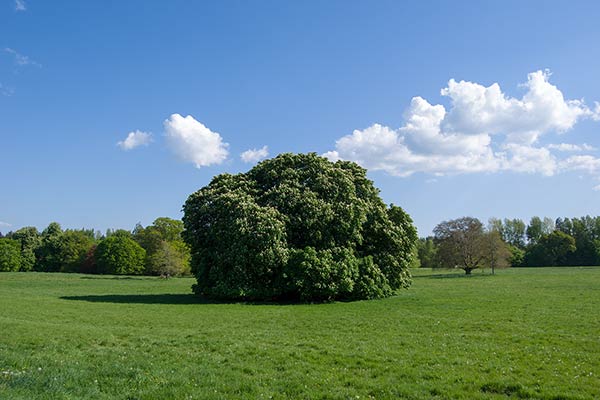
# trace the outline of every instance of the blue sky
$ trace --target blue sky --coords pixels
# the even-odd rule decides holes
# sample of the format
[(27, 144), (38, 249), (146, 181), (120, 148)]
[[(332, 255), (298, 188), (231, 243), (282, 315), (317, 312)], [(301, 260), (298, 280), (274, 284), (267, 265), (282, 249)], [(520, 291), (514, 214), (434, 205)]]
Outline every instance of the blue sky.
[(366, 167), (386, 202), (401, 205), (410, 213), (423, 237), (440, 221), (471, 214), (485, 221), (490, 217), (573, 216), (600, 215), (600, 108), (595, 102), (600, 101), (600, 2), (493, 2), (305, 1), (301, 2), (251, 1), (81, 1), (1, 0), (0, 5), (0, 155), (3, 171), (0, 187), (0, 232), (31, 225), (43, 228), (53, 220), (68, 228), (132, 228), (139, 221), (145, 226), (160, 216), (181, 217), (180, 209), (189, 194), (208, 183), (216, 173), (247, 171), (267, 150), (269, 158), (283, 152), (315, 152), (358, 162)]

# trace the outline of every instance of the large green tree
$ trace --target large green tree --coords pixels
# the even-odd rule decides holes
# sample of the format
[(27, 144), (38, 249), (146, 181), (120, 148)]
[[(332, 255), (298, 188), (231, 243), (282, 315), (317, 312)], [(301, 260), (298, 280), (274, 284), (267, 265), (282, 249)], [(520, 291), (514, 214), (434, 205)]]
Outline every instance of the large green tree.
[(193, 272), (197, 277), (196, 293), (213, 297), (244, 299), (278, 299), (321, 300), (371, 298), (387, 296), (410, 284), (408, 269), (416, 239), (416, 231), (409, 216), (399, 206), (386, 207), (372, 183), (366, 176), (366, 171), (355, 163), (339, 161), (335, 163), (312, 153), (308, 154), (283, 154), (273, 159), (263, 161), (246, 173), (234, 175), (224, 174), (215, 177), (209, 185), (190, 195), (184, 206), (184, 238), (191, 248)]

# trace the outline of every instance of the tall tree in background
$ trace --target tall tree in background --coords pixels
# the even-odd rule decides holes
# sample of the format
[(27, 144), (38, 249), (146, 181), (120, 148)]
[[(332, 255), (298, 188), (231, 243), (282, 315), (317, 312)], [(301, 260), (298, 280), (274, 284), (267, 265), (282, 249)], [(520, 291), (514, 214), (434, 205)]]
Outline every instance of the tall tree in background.
[(526, 228), (526, 224), (520, 219), (517, 218), (513, 219), (504, 219), (503, 229), (500, 233), (504, 241), (509, 244), (516, 247), (521, 248), (525, 248)]
[(61, 270), (62, 262), (60, 255), (63, 231), (59, 223), (55, 222), (51, 222), (41, 235), (41, 244), (36, 253), (37, 261), (35, 268), (36, 270), (46, 272), (56, 272)]

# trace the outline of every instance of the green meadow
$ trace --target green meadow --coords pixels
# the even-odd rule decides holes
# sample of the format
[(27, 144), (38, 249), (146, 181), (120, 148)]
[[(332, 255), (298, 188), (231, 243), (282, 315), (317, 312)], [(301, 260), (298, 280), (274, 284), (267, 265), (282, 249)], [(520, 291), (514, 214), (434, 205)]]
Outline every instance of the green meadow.
[(205, 302), (191, 295), (192, 278), (119, 277), (70, 274), (0, 273), (0, 399), (474, 399), (591, 399), (600, 397), (600, 267), (573, 268), (525, 268), (502, 270), (493, 276), (476, 270), (469, 278), (461, 272), (414, 270), (413, 287), (390, 299), (322, 304), (254, 304)]

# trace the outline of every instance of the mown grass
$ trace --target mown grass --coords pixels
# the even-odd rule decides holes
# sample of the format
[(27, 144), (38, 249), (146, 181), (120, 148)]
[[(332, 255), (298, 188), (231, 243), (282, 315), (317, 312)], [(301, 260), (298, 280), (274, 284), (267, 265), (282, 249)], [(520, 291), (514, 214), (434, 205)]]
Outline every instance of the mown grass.
[(518, 398), (545, 399), (587, 399), (600, 398), (600, 268), (543, 268), (505, 270), (493, 276), (476, 272), (470, 278), (457, 273), (417, 270), (412, 288), (386, 300), (308, 305), (219, 304), (201, 301), (190, 294), (191, 279), (124, 278), (68, 274), (0, 273), (0, 399), (270, 399), (495, 399)]

